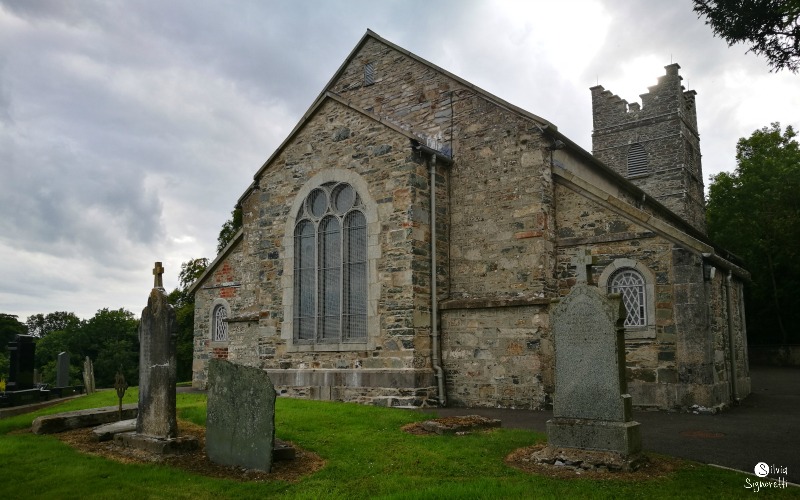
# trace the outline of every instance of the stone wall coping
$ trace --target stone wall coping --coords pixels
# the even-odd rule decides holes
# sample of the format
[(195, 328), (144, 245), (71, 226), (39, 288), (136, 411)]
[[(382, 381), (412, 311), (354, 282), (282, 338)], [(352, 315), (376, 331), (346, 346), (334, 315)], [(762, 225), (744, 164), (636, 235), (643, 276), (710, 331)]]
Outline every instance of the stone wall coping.
[(515, 297), (513, 298), (480, 298), (458, 299), (451, 299), (439, 302), (439, 310), (465, 309), (482, 309), (506, 307), (512, 307), (536, 305), (549, 305), (551, 298), (544, 298)]

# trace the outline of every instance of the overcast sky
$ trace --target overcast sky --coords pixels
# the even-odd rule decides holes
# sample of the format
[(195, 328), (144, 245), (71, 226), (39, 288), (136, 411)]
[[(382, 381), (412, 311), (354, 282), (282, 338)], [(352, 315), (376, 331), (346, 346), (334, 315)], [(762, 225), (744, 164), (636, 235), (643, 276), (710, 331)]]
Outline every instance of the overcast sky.
[(276, 1), (144, 0), (134, 1), (0, 0), (0, 311), (25, 319), (32, 314), (69, 310), (86, 319), (102, 308), (125, 308), (139, 315), (151, 288), (153, 261), (164, 261), (166, 289), (176, 288), (181, 263), (196, 257), (214, 258), (218, 231), (257, 170), (285, 138), (368, 28), (393, 42), (508, 101), (545, 118), (582, 147), (591, 151), (591, 108), (589, 87), (598, 84), (634, 103), (672, 61), (681, 64), (685, 87), (696, 90), (704, 176), (735, 169), (735, 141), (774, 121), (800, 128), (800, 75), (769, 72), (766, 60), (746, 53), (746, 46), (726, 47), (692, 11), (691, 0), (447, 1)]

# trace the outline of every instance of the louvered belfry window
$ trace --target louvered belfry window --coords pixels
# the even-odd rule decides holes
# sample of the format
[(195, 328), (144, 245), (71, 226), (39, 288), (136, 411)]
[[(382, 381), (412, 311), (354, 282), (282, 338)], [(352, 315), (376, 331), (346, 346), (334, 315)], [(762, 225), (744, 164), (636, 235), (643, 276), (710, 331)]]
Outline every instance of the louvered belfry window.
[(227, 310), (223, 305), (218, 305), (214, 308), (213, 315), (213, 321), (214, 325), (213, 330), (213, 341), (227, 341), (228, 337)]
[(638, 272), (629, 268), (618, 269), (609, 279), (608, 284), (608, 292), (621, 294), (626, 313), (625, 327), (647, 326), (645, 283), (643, 276)]
[(367, 229), (362, 200), (353, 187), (347, 183), (329, 182), (315, 189), (308, 195), (298, 212), (294, 235), (294, 340), (303, 343), (321, 343), (362, 342), (366, 340), (367, 298)]
[(628, 154), (627, 169), (627, 176), (630, 177), (645, 175), (650, 174), (650, 169), (648, 163), (648, 158), (647, 153), (640, 143), (635, 143), (630, 146)]

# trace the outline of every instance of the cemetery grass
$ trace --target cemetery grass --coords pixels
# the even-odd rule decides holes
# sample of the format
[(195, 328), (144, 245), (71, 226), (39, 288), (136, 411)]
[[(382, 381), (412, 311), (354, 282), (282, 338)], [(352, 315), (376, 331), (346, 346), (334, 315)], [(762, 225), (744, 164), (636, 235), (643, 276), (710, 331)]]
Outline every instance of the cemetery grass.
[[(77, 452), (54, 436), (38, 436), (27, 432), (34, 416), (117, 404), (114, 391), (103, 391), (29, 414), (0, 420), (0, 457), (5, 471), (0, 486), (0, 498), (360, 498), (677, 498), (737, 498), (752, 491), (744, 489), (746, 475), (679, 460), (673, 471), (661, 477), (632, 480), (575, 478), (561, 479), (527, 473), (505, 465), (504, 460), (511, 452), (545, 440), (543, 435), (521, 430), (499, 429), (460, 436), (416, 435), (401, 431), (402, 426), (431, 417), (424, 413), (351, 404), (278, 398), (276, 414), (277, 437), (317, 454), (326, 461), (324, 467), (295, 481), (241, 481), (211, 478), (163, 465), (118, 462)], [(183, 393), (178, 395), (178, 417), (200, 425), (205, 425), (205, 394)], [(770, 490), (768, 495), (797, 497), (798, 489)], [(123, 403), (137, 402), (136, 388), (129, 389)]]

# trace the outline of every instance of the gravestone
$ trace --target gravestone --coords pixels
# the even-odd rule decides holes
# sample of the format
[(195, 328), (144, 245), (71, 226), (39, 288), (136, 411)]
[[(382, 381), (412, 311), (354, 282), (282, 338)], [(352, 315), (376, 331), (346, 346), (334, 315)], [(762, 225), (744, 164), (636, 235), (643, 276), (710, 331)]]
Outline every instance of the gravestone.
[(260, 369), (236, 364), (223, 359), (211, 359), (209, 363), (206, 433), (206, 450), (210, 461), (224, 465), (237, 466), (269, 472), (272, 466), (274, 443), (274, 420), (276, 393), (268, 375)]
[(93, 364), (89, 356), (86, 356), (85, 361), (83, 367), (83, 376), (84, 386), (86, 394), (91, 394), (95, 392), (95, 381), (93, 369)]
[(15, 341), (7, 343), (10, 356), (10, 371), (6, 389), (8, 391), (19, 391), (33, 389), (34, 385), (34, 376), (35, 344), (34, 337), (27, 335), (16, 335)]
[(639, 423), (631, 420), (631, 400), (626, 388), (624, 338), (623, 325), (626, 313), (619, 294), (607, 295), (596, 287), (587, 283), (591, 276), (591, 258), (583, 256), (573, 262), (579, 265), (578, 282), (566, 297), (554, 302), (552, 318), (555, 353), (555, 389), (552, 419), (547, 422), (548, 446), (538, 457), (544, 461), (559, 459), (563, 462), (581, 462), (626, 470), (635, 469), (640, 462), (641, 440)]
[[(159, 277), (149, 297), (147, 306), (142, 313), (139, 330), (140, 349), (139, 400), (140, 410), (137, 421), (137, 433), (160, 438), (175, 438), (177, 434), (177, 426), (175, 402), (176, 398), (176, 345), (177, 325), (175, 311), (168, 302)], [(156, 269), (161, 268), (160, 263), (156, 263)]]
[(164, 270), (160, 262), (156, 262), (154, 270), (154, 286), (149, 296), (147, 305), (142, 312), (139, 329), (140, 352), (139, 367), (139, 397), (136, 433), (120, 433), (114, 438), (124, 444), (158, 453), (176, 453), (197, 448), (197, 440), (191, 437), (178, 437), (176, 409), (176, 347), (177, 323), (175, 311), (169, 303), (162, 282), (162, 274)]
[(56, 388), (61, 388), (69, 386), (69, 377), (70, 361), (70, 357), (68, 352), (62, 352), (58, 354), (57, 361)]

